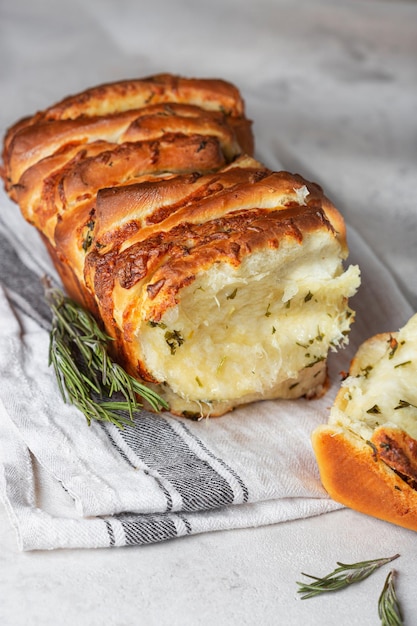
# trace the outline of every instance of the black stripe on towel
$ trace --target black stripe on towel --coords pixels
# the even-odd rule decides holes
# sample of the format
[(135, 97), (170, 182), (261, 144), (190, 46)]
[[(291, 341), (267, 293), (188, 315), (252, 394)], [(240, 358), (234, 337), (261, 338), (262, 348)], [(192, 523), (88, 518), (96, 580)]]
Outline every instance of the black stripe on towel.
[(174, 522), (169, 516), (159, 515), (135, 515), (123, 514), (116, 516), (122, 527), (125, 535), (126, 545), (141, 545), (154, 543), (170, 539), (177, 537), (177, 530)]
[(204, 510), (223, 506), (233, 503), (234, 493), (229, 483), (204, 459), (199, 458), (179, 434), (175, 431), (164, 417), (153, 414), (142, 412), (135, 420), (134, 424), (126, 426), (119, 434), (125, 442), (150, 470), (157, 472), (159, 476), (169, 483), (181, 496), (183, 504), (180, 510), (187, 511)]
[(112, 547), (115, 545), (115, 538), (112, 526), (109, 520), (104, 520), (107, 530), (109, 537), (109, 546)]
[(181, 427), (189, 434), (205, 453), (215, 460), (231, 474), (235, 479), (238, 483), (242, 490), (243, 498), (243, 502), (246, 503), (249, 497), (249, 493), (248, 489), (246, 485), (242, 479), (233, 468), (230, 467), (224, 460), (217, 456), (213, 454), (201, 440), (193, 433), (181, 422), (180, 423)]
[(15, 306), (37, 322), (42, 328), (49, 329), (50, 325), (51, 313), (44, 297), (43, 288), (40, 278), (29, 268), (24, 264), (7, 238), (6, 238), (0, 230), (0, 281), (6, 288), (9, 296)]

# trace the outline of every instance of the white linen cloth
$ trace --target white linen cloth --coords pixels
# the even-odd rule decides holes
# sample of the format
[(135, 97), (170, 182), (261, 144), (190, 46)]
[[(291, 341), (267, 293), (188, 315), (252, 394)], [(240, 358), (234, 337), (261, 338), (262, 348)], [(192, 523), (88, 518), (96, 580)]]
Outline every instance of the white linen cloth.
[(354, 231), (350, 231), (349, 239), (352, 251), (350, 261), (360, 265), (365, 285), (351, 303), (357, 312), (350, 348), (330, 356), (331, 389), (323, 399), (311, 401), (267, 401), (240, 408), (225, 417), (194, 422), (165, 414), (157, 415), (142, 412), (132, 424), (121, 430), (114, 426), (94, 423), (89, 427), (80, 411), (62, 402), (52, 370), (48, 366), (48, 309), (44, 302), (40, 278), (50, 265), (35, 231), (23, 223), (17, 207), (2, 196), (2, 215), (7, 217), (8, 228), (1, 221), (0, 278), (3, 285), (0, 296), (0, 494), (17, 533), (18, 545), (22, 550), (119, 546), (148, 543), (200, 532), (268, 524), (325, 513), (341, 506), (328, 498), (321, 485), (310, 441), (310, 433), (317, 424), (327, 421), (328, 410), (340, 381), (339, 372), (346, 369), (356, 346), (376, 328), (386, 330), (387, 319), (397, 327), (403, 324), (412, 312), (390, 275), (366, 247)]

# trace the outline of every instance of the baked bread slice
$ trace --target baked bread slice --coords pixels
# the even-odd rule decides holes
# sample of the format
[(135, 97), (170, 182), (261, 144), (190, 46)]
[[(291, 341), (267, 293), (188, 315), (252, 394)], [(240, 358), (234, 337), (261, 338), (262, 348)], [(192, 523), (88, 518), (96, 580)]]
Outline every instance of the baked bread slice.
[(328, 424), (320, 426), (313, 432), (312, 440), (323, 484), (332, 498), (356, 510), (413, 530), (417, 529), (417, 313), (398, 332), (379, 334), (363, 343), (352, 362), (348, 378), (343, 382), (332, 407)]
[(8, 195), (20, 205), (24, 217), (39, 230), (69, 295), (91, 310), (114, 340), (114, 356), (130, 373), (154, 387), (166, 398), (172, 412), (188, 416), (221, 415), (236, 406), (259, 399), (321, 396), (327, 385), (327, 354), (345, 343), (353, 317), (347, 301), (359, 287), (359, 268), (343, 266), (348, 253), (344, 219), (318, 186), (294, 174), (271, 171), (253, 158), (254, 142), (241, 95), (232, 84), (216, 79), (189, 79), (165, 74), (142, 79), (113, 83), (86, 90), (15, 124), (6, 134), (3, 151), (3, 174)]

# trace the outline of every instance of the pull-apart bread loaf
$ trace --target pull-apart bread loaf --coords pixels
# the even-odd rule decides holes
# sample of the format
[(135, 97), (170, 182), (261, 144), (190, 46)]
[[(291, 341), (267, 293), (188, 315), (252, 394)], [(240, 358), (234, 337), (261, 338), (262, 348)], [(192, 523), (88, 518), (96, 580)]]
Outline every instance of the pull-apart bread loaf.
[(348, 378), (343, 383), (332, 408), (328, 425), (319, 426), (313, 433), (313, 443), (323, 484), (331, 496), (337, 501), (359, 511), (417, 531), (417, 314), (398, 332), (379, 334), (363, 343), (352, 362)]
[(156, 389), (168, 402), (172, 412), (188, 416), (221, 415), (238, 405), (259, 399), (321, 396), (327, 383), (326, 362), (328, 353), (346, 342), (353, 316), (347, 302), (360, 285), (357, 266), (343, 267), (348, 252), (343, 218), (317, 185), (285, 172), (273, 172), (254, 159), (251, 124), (245, 116), (243, 100), (235, 87), (223, 81), (161, 75), (140, 80), (126, 81), (90, 89), (16, 124), (6, 135), (3, 154), (5, 186), (9, 194), (19, 204), (25, 217), (40, 230), (68, 293), (92, 311), (114, 339), (114, 355), (129, 372)]

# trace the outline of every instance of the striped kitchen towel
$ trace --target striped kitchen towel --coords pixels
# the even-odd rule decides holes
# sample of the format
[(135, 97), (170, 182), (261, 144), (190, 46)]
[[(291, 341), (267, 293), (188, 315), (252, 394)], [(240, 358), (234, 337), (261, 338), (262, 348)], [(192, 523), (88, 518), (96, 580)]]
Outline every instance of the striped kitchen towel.
[(62, 402), (52, 370), (48, 366), (48, 356), (50, 313), (43, 296), (42, 276), (53, 271), (36, 233), (4, 199), (7, 227), (0, 220), (0, 494), (17, 534), (18, 544), (21, 550), (106, 547), (145, 544), (203, 532), (263, 525), (325, 513), (340, 507), (328, 498), (321, 485), (310, 443), (310, 433), (318, 423), (325, 421), (340, 379), (338, 372), (345, 370), (358, 343), (374, 332), (399, 328), (412, 312), (391, 277), (354, 232), (350, 233), (351, 261), (361, 266), (364, 281), (370, 279), (371, 289), (362, 291), (353, 304), (357, 317), (349, 348), (331, 356), (330, 372), (333, 383), (326, 397), (315, 401), (264, 401), (236, 410), (225, 417), (194, 422), (167, 414), (151, 414), (144, 411), (122, 430), (110, 424), (92, 423), (90, 427), (79, 410)]

